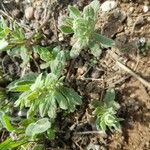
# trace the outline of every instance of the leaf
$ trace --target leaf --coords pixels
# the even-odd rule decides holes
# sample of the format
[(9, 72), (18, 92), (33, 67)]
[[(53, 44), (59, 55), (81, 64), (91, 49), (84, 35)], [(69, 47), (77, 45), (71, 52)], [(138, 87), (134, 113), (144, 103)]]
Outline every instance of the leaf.
[(21, 67), (25, 67), (29, 62), (30, 60), (30, 56), (26, 47), (25, 46), (24, 44), (22, 47), (21, 45), (20, 51), (20, 55), (23, 61), (21, 65)]
[(70, 34), (74, 33), (73, 29), (69, 26), (63, 25), (58, 28), (62, 31), (60, 32), (62, 32), (66, 34)]
[(50, 140), (54, 140), (56, 135), (55, 134), (55, 130), (50, 128), (47, 130), (47, 135), (49, 139)]
[(115, 90), (111, 88), (109, 88), (106, 92), (104, 99), (105, 102), (114, 101), (115, 99)]
[(1, 40), (0, 41), (0, 50), (3, 50), (7, 47), (9, 43), (4, 39), (3, 39)]
[(51, 126), (51, 124), (47, 118), (41, 118), (43, 119), (39, 119), (36, 123), (32, 123), (27, 127), (25, 132), (27, 136), (32, 136), (32, 137), (38, 134), (40, 134), (48, 130)]
[(62, 26), (67, 26), (72, 28), (73, 24), (73, 19), (69, 17), (65, 16), (61, 16), (57, 19), (59, 19), (58, 22), (58, 27), (60, 28)]
[(86, 19), (95, 19), (95, 13), (93, 8), (88, 6), (84, 8), (83, 13), (83, 17)]
[(60, 75), (61, 75), (65, 65), (65, 60), (66, 60), (64, 51), (60, 51), (57, 55), (55, 59), (53, 61), (52, 60), (50, 64), (51, 72), (57, 76), (60, 77)]
[(17, 44), (14, 42), (19, 42), (20, 44), (20, 42), (23, 43), (24, 43), (25, 37), (25, 35), (23, 29), (19, 27), (16, 23), (15, 21), (13, 25), (14, 29), (11, 34), (11, 38), (10, 36), (12, 42), (15, 44)]
[(114, 41), (112, 39), (108, 38), (105, 36), (95, 33), (94, 32), (94, 37), (93, 38), (98, 42), (100, 42), (103, 46), (107, 48), (107, 47), (111, 47), (114, 46)]
[(18, 92), (25, 91), (29, 90), (31, 85), (34, 83), (35, 79), (35, 77), (38, 75), (31, 73), (33, 74), (29, 74), (22, 78), (18, 80), (11, 82), (7, 87), (8, 91), (14, 92)]
[(55, 118), (56, 117), (56, 113), (57, 107), (56, 102), (54, 96), (50, 96), (52, 97), (48, 97), (48, 102), (49, 106), (48, 115), (50, 118)]
[(119, 104), (115, 102), (115, 90), (110, 88), (106, 91), (106, 93), (104, 99), (104, 101), (107, 107), (114, 107), (115, 110), (116, 108), (116, 110), (120, 108), (120, 105)]
[(32, 149), (33, 150), (44, 150), (44, 148), (45, 150), (44, 145), (40, 144), (35, 145)]
[(10, 120), (10, 119), (6, 114), (1, 111), (0, 114), (0, 120), (3, 126), (3, 127), (7, 129), (7, 131), (11, 132), (15, 130), (15, 128), (11, 125)]
[(98, 9), (99, 11), (100, 6), (100, 2), (97, 0), (95, 0), (91, 2), (88, 6), (93, 8), (95, 13), (97, 13)]
[(49, 67), (50, 66), (50, 62), (46, 63), (44, 63), (40, 64), (40, 68), (43, 69), (45, 69)]
[(97, 108), (103, 104), (98, 100), (93, 100), (91, 103), (91, 105), (95, 108)]
[(82, 103), (81, 98), (73, 89), (65, 87), (60, 87), (59, 90), (65, 97), (67, 99), (68, 103), (68, 110), (69, 112), (73, 112), (75, 110), (75, 106), (78, 105), (80, 105)]
[(68, 105), (67, 100), (62, 93), (61, 93), (57, 91), (56, 90), (54, 95), (56, 100), (57, 100), (57, 104), (58, 103), (60, 108), (65, 110), (68, 109)]
[(9, 36), (10, 30), (7, 26), (6, 28), (2, 28), (2, 30), (0, 27), (0, 39), (2, 39), (7, 38), (8, 34)]
[(33, 83), (30, 88), (32, 91), (33, 91), (43, 86), (42, 73), (36, 78), (34, 85)]
[(75, 57), (79, 56), (80, 53), (83, 47), (81, 43), (78, 41), (73, 45), (73, 46), (70, 52), (70, 57), (73, 58), (77, 58)]
[(39, 106), (39, 113), (41, 117), (44, 117), (48, 111), (49, 107), (49, 105), (45, 99), (43, 102), (42, 100), (42, 102)]
[(75, 18), (81, 17), (81, 15), (79, 9), (77, 7), (71, 6), (69, 4), (68, 8), (70, 17)]
[(6, 140), (1, 143), (0, 144), (0, 150), (6, 150), (16, 148), (21, 145), (25, 144), (25, 143), (28, 141), (24, 138), (18, 141), (13, 141), (9, 136)]
[(52, 60), (53, 60), (54, 55), (53, 57), (52, 53), (52, 49), (47, 47), (35, 46), (34, 45), (33, 49), (35, 52), (39, 54), (41, 59), (46, 62), (48, 62)]
[(102, 51), (99, 45), (100, 44), (95, 44), (97, 43), (93, 44), (92, 44), (89, 46), (92, 54), (96, 57), (99, 57), (101, 55)]

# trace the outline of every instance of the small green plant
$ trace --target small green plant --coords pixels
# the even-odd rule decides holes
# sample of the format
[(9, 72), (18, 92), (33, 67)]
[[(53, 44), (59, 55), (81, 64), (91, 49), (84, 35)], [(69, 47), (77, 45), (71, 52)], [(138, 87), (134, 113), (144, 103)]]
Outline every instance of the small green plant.
[(55, 67), (57, 66), (58, 68), (58, 65), (61, 69), (61, 67), (63, 68), (65, 61), (64, 55), (66, 57), (65, 51), (61, 50), (60, 46), (59, 46), (52, 48), (38, 46), (34, 46), (33, 48), (34, 52), (39, 54), (40, 58), (45, 62), (41, 64), (40, 67), (42, 69), (46, 69), (44, 68), (50, 67), (51, 69), (56, 68), (56, 70), (60, 70), (59, 69)]
[(40, 74), (35, 80), (27, 78), (16, 81), (12, 83), (8, 86), (8, 90), (12, 92), (23, 92), (19, 97), (19, 98), (15, 103), (16, 106), (20, 106), (20, 109), (27, 108), (29, 108), (27, 115), (28, 118), (35, 115), (36, 115), (38, 111), (41, 117), (48, 116), (51, 118), (55, 118), (56, 116), (57, 108), (58, 104), (60, 108), (69, 112), (73, 112), (75, 110), (75, 106), (81, 104), (81, 97), (71, 88), (67, 88), (69, 87), (65, 86), (63, 81), (64, 77), (61, 77), (62, 72), (64, 68), (65, 58), (64, 52), (62, 50), (57, 56), (51, 63), (51, 73), (44, 75)]
[(139, 53), (145, 56), (147, 55), (150, 49), (150, 41), (145, 41), (147, 40), (143, 37), (142, 39), (141, 37), (137, 44), (137, 47), (139, 51)]
[(95, 106), (95, 110), (94, 112), (96, 115), (96, 124), (98, 129), (103, 131), (105, 132), (107, 128), (108, 127), (111, 131), (114, 127), (114, 129), (119, 130), (121, 127), (119, 121), (123, 120), (121, 119), (116, 116), (117, 112), (117, 111), (120, 107), (118, 103), (116, 102), (115, 101), (115, 91), (112, 89), (108, 89), (105, 96), (103, 100), (103, 102), (97, 102), (97, 101), (93, 103), (94, 108)]
[(80, 51), (85, 48), (89, 48), (92, 54), (97, 57), (101, 54), (101, 51), (102, 47), (109, 47), (113, 46), (114, 42), (114, 41), (104, 36), (97, 33), (95, 27), (95, 25), (97, 20), (97, 16), (98, 10), (100, 7), (99, 1), (97, 0), (95, 0), (92, 2), (87, 6), (83, 9), (83, 12), (80, 12), (78, 8), (73, 6), (69, 6), (68, 8), (69, 12), (69, 16), (61, 16), (59, 22), (59, 29), (65, 34), (73, 34), (73, 39), (74, 39), (73, 43), (74, 43), (71, 51), (70, 54), (71, 57), (75, 57), (79, 55)]

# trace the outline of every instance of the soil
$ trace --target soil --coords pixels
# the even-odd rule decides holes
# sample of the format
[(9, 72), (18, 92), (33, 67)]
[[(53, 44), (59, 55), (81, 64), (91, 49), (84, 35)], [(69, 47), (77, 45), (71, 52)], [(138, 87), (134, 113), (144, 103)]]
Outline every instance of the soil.
[[(57, 135), (56, 139), (50, 142), (47, 142), (47, 149), (80, 150), (86, 149), (91, 150), (150, 150), (150, 90), (146, 87), (138, 80), (117, 66), (115, 62), (108, 53), (109, 49), (105, 49), (99, 59), (97, 59), (95, 64), (90, 62), (94, 60), (93, 56), (84, 51), (80, 55), (74, 62), (68, 62), (68, 66), (66, 69), (67, 79), (66, 79), (73, 88), (80, 93), (83, 98), (83, 105), (77, 108), (76, 112), (66, 117), (62, 117), (58, 118), (58, 123), (60, 133)], [(145, 56), (140, 55), (140, 51), (137, 46), (139, 39), (144, 38), (148, 43), (150, 40), (150, 10), (144, 14), (143, 7), (146, 3), (150, 8), (150, 2), (145, 0), (145, 2), (141, 0), (119, 0), (117, 7), (109, 12), (105, 13), (100, 12), (96, 28), (101, 29), (101, 33), (115, 40), (116, 42), (116, 47), (111, 49), (116, 53), (117, 53), (127, 66), (150, 83), (150, 56), (148, 50), (150, 49), (146, 49), (147, 52)], [(46, 46), (53, 44), (61, 43), (65, 47), (70, 47), (70, 37), (64, 37), (59, 31), (57, 27), (58, 15), (67, 13), (67, 6), (70, 5), (77, 4), (81, 10), (86, 5), (91, 1), (83, 0), (66, 0), (62, 1), (58, 0), (53, 0), (49, 3), (45, 0), (15, 0), (13, 0), (0, 2), (0, 9), (5, 13), (1, 13), (4, 17), (10, 21), (15, 19), (19, 25), (23, 27), (29, 37), (35, 30), (39, 29), (45, 18), (45, 10), (49, 10), (50, 14), (45, 25), (39, 30), (44, 35), (44, 39), (40, 43), (41, 45)], [(121, 107), (118, 113), (118, 116), (124, 119), (121, 123), (122, 128), (120, 132), (112, 132), (108, 131), (106, 135), (93, 133), (96, 129), (92, 112), (90, 108), (90, 104), (93, 99), (101, 99), (105, 91), (109, 87), (114, 87), (117, 93), (116, 100), (120, 103)], [(3, 60), (2, 67), (6, 74), (11, 76), (20, 76), (21, 68), (15, 67), (18, 62), (12, 58), (2, 57)], [(25, 10), (29, 7), (33, 7), (28, 17), (25, 14)], [(88, 134), (83, 133), (88, 131), (92, 132)], [(101, 4), (105, 0), (100, 0)], [(16, 69), (8, 69), (12, 67)], [(84, 75), (85, 78), (80, 78)], [(5, 62), (9, 59), (7, 63)]]

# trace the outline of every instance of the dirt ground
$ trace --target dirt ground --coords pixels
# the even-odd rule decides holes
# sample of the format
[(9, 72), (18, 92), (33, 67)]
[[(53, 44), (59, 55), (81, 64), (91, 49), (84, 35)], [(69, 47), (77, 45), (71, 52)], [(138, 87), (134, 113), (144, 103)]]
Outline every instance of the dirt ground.
[[(130, 75), (116, 65), (115, 61), (111, 59), (108, 49), (103, 52), (102, 57), (97, 60), (95, 64), (91, 63), (94, 57), (84, 51), (80, 55), (75, 61), (74, 63), (68, 61), (68, 66), (66, 70), (67, 80), (73, 88), (74, 87), (83, 97), (83, 105), (78, 108), (76, 112), (65, 118), (59, 118), (58, 121), (59, 130), (64, 132), (57, 135), (56, 140), (47, 143), (47, 149), (54, 150), (76, 150), (80, 149), (95, 150), (150, 150), (150, 90), (134, 77)], [(150, 1), (138, 0), (118, 0), (117, 7), (109, 12), (105, 13), (99, 12), (99, 16), (96, 28), (101, 29), (101, 33), (115, 40), (116, 42), (116, 48), (111, 49), (117, 53), (129, 68), (146, 80), (150, 82), (150, 51), (145, 55), (141, 55), (137, 47), (138, 40), (144, 37), (147, 42), (150, 42), (150, 11), (146, 12), (142, 11), (145, 4), (150, 5)], [(44, 20), (46, 11), (49, 11), (49, 15), (47, 23), (40, 30), (44, 35), (44, 39), (40, 43), (41, 45), (46, 46), (59, 43), (66, 47), (70, 46), (70, 37), (64, 37), (57, 28), (57, 22), (60, 14), (66, 14), (68, 5), (77, 4), (81, 10), (84, 6), (90, 2), (86, 0), (51, 0), (49, 4), (47, 0), (13, 0), (5, 1), (6, 0), (0, 2), (0, 9), (4, 12), (0, 14), (11, 21), (15, 19), (19, 25), (23, 27), (27, 34), (29, 35), (40, 27)], [(95, 128), (94, 122), (89, 105), (92, 99), (97, 99), (103, 95), (104, 90), (110, 87), (114, 87), (117, 92), (116, 102), (117, 100), (121, 106), (118, 116), (124, 119), (121, 123), (122, 128), (120, 132), (112, 132), (108, 131), (106, 135), (91, 133), (96, 130)], [(14, 65), (12, 70), (6, 69), (10, 65), (10, 61), (4, 66), (2, 66), (6, 73), (16, 76), (18, 72), (15, 65)], [(32, 13), (28, 14), (30, 19), (26, 18), (25, 13), (26, 9), (30, 7), (34, 8)], [(85, 79), (79, 78), (86, 72)], [(85, 131), (92, 131), (88, 134), (84, 134)], [(76, 132), (72, 134), (71, 130), (75, 130)], [(102, 4), (105, 1), (99, 0)]]

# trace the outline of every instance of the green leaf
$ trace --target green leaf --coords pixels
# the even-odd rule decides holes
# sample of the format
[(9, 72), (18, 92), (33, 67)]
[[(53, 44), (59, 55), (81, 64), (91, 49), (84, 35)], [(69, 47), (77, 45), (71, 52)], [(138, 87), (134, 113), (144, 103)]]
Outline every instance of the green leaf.
[(7, 150), (15, 148), (17, 148), (17, 147), (22, 145), (26, 143), (27, 141), (25, 138), (18, 141), (13, 141), (9, 136), (4, 142), (0, 143), (0, 150)]
[(7, 38), (8, 34), (9, 36), (10, 30), (10, 29), (6, 27), (7, 28), (3, 28), (1, 29), (0, 27), (0, 39)]
[(11, 34), (11, 35), (10, 39), (11, 37), (11, 42), (15, 44), (17, 44), (14, 42), (24, 43), (25, 37), (25, 35), (23, 29), (19, 27), (16, 23), (15, 21), (13, 25), (14, 28)]
[(83, 13), (83, 17), (86, 19), (95, 19), (95, 13), (93, 8), (88, 6), (84, 8)]
[(50, 140), (54, 140), (56, 135), (55, 134), (55, 130), (50, 128), (47, 130), (47, 135), (49, 139)]
[(56, 117), (56, 113), (57, 107), (56, 102), (54, 96), (50, 96), (52, 97), (48, 97), (48, 102), (49, 106), (48, 115), (50, 118), (55, 118)]
[(114, 42), (112, 39), (108, 38), (105, 36), (95, 33), (94, 32), (94, 37), (93, 37), (96, 41), (101, 43), (104, 47), (110, 47), (114, 46), (115, 43)]
[(73, 6), (68, 6), (69, 13), (70, 17), (75, 18), (81, 17), (81, 16), (80, 12), (78, 8)]
[(3, 39), (1, 40), (0, 41), (0, 50), (3, 50), (7, 47), (9, 43), (4, 39)]
[(43, 100), (39, 106), (39, 113), (41, 117), (44, 117), (50, 108), (50, 107), (47, 101), (45, 99), (44, 102)]
[(60, 16), (59, 20), (58, 21), (58, 27), (60, 28), (62, 26), (72, 27), (73, 25), (73, 19), (69, 17), (65, 16)]
[(83, 47), (81, 43), (78, 41), (73, 45), (73, 46), (70, 52), (70, 57), (73, 58), (77, 58), (75, 57), (79, 56), (80, 53)]
[(26, 47), (25, 46), (24, 44), (22, 47), (21, 45), (20, 51), (20, 55), (23, 61), (21, 65), (21, 67), (25, 67), (29, 62), (30, 60), (30, 56)]
[(60, 32), (62, 32), (66, 34), (70, 34), (74, 33), (73, 29), (69, 26), (63, 25), (58, 28), (62, 31)]
[(40, 68), (43, 69), (45, 69), (49, 67), (51, 62), (46, 63), (40, 64)]
[(73, 89), (65, 87), (60, 87), (59, 90), (65, 97), (67, 99), (68, 103), (68, 110), (69, 112), (73, 112), (75, 110), (75, 106), (77, 105), (81, 105), (82, 101), (81, 102), (81, 98)]
[(65, 110), (68, 109), (68, 104), (67, 100), (62, 93), (61, 93), (57, 91), (56, 90), (54, 95), (56, 100), (57, 100), (57, 104), (58, 103), (60, 108)]
[(105, 102), (108, 104), (114, 101), (115, 99), (115, 90), (111, 88), (109, 88), (106, 92), (104, 99), (104, 103)]
[(52, 60), (50, 64), (51, 72), (57, 76), (60, 77), (60, 75), (61, 75), (65, 65), (65, 62), (66, 60), (64, 51), (60, 51), (57, 55), (55, 59), (53, 61)]
[(100, 44), (95, 44), (97, 43), (93, 44), (92, 44), (89, 46), (92, 54), (96, 57), (99, 57), (101, 55), (102, 51), (99, 45)]
[(33, 91), (37, 89), (42, 87), (43, 86), (42, 73), (36, 78), (36, 79), (34, 84), (32, 85), (31, 85), (30, 89)]
[(39, 119), (37, 122), (33, 123), (32, 123), (27, 127), (25, 132), (27, 136), (32, 136), (32, 137), (38, 134), (40, 134), (46, 131), (51, 127), (51, 123), (49, 122), (48, 118), (41, 118), (43, 119)]
[(53, 60), (54, 55), (53, 57), (52, 53), (52, 49), (47, 47), (35, 46), (34, 45), (33, 49), (35, 52), (39, 54), (41, 59), (46, 62), (48, 62), (52, 60)]
[(7, 129), (7, 131), (11, 132), (15, 130), (15, 128), (11, 125), (10, 120), (10, 119), (6, 114), (1, 111), (0, 114), (0, 120), (3, 126), (3, 127)]
[(7, 87), (8, 91), (14, 92), (18, 92), (25, 91), (29, 90), (31, 85), (34, 83), (35, 79), (37, 76), (37, 74), (33, 73), (31, 73), (24, 76), (24, 77), (18, 80), (11, 82)]
[(40, 144), (38, 144), (31, 149), (33, 150), (44, 150), (44, 148), (45, 150), (44, 145)]
[(99, 0), (95, 0), (91, 2), (88, 6), (88, 7), (92, 7), (93, 8), (95, 13), (97, 13), (97, 11), (98, 11), (100, 7), (100, 3)]

